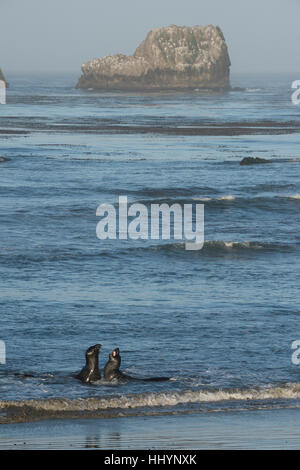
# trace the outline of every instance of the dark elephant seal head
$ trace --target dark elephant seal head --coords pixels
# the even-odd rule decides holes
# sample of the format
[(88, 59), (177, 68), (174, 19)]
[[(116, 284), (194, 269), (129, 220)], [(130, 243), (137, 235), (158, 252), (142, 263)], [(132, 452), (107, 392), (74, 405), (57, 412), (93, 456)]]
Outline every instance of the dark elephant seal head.
[(101, 348), (101, 344), (97, 344), (90, 347), (86, 350), (85, 356), (86, 360), (86, 364), (81, 371), (76, 377), (80, 380), (85, 383), (91, 383), (101, 379), (101, 376), (99, 368), (99, 353)]
[(101, 344), (97, 344), (93, 346), (92, 346), (87, 349), (85, 354), (87, 366), (89, 364), (93, 364), (96, 359), (98, 360), (99, 353), (101, 348)]
[(120, 352), (119, 348), (115, 348), (109, 355), (109, 359), (104, 368), (104, 376), (105, 380), (109, 380), (110, 381), (114, 379), (119, 379), (123, 377), (123, 375), (120, 371), (121, 359)]
[(116, 366), (117, 364), (119, 368), (121, 364), (121, 359), (120, 352), (119, 348), (115, 348), (109, 355), (109, 360), (113, 362)]

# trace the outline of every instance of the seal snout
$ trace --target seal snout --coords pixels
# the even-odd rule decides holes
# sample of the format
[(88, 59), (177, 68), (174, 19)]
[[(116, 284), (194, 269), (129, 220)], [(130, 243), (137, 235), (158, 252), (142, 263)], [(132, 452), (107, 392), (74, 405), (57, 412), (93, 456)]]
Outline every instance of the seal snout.
[(90, 347), (89, 350), (92, 351), (96, 352), (100, 351), (101, 347), (101, 344), (97, 344), (95, 345)]
[(115, 348), (112, 353), (112, 356), (115, 357), (119, 355), (119, 348)]
[(94, 354), (99, 354), (99, 352), (101, 348), (101, 344), (98, 344), (94, 345), (88, 348), (86, 352), (86, 355), (91, 356), (96, 355)]

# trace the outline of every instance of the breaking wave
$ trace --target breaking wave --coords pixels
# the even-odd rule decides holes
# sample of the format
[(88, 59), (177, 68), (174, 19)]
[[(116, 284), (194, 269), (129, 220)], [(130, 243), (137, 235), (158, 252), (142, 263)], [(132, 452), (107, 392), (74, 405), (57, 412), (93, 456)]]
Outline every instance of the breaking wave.
[(273, 242), (253, 241), (236, 241), (208, 240), (204, 242), (202, 249), (190, 252), (185, 249), (185, 242), (181, 241), (150, 243), (146, 246), (138, 246), (132, 241), (126, 242), (130, 244), (125, 247), (121, 245), (116, 250), (114, 245), (100, 251), (95, 250), (67, 249), (58, 249), (55, 247), (45, 247), (36, 251), (24, 254), (8, 251), (3, 248), (0, 252), (0, 263), (11, 266), (25, 264), (67, 262), (78, 262), (83, 259), (87, 262), (99, 258), (106, 258), (110, 260), (121, 256), (132, 255), (133, 250), (137, 254), (154, 254), (159, 252), (168, 254), (181, 253), (191, 253), (200, 255), (215, 256), (225, 256), (229, 254), (234, 254), (236, 255), (246, 253), (261, 254), (273, 252), (274, 253), (288, 253), (297, 250), (297, 245)]
[(260, 91), (262, 91), (262, 88), (246, 88), (246, 91), (251, 93), (252, 91), (252, 93)]
[[(74, 418), (91, 417), (114, 417), (127, 416), (126, 411), (135, 410), (135, 414), (145, 415), (151, 412), (165, 412), (172, 407), (172, 414), (176, 413), (177, 405), (195, 404), (200, 406), (211, 403), (224, 403), (224, 407), (228, 407), (228, 402), (237, 402), (242, 406), (246, 401), (259, 402), (267, 407), (266, 401), (279, 400), (295, 400), (300, 399), (300, 383), (288, 383), (283, 385), (241, 389), (210, 389), (177, 391), (177, 392), (144, 393), (125, 395), (115, 395), (102, 398), (83, 398), (71, 399), (65, 398), (39, 399), (15, 401), (0, 401), (0, 423), (28, 421), (42, 419), (70, 417)], [(268, 407), (273, 407), (271, 402)], [(193, 410), (198, 411), (194, 406)], [(183, 411), (178, 408), (178, 412)]]
[(214, 200), (219, 201), (234, 201), (236, 199), (235, 196), (231, 195), (226, 195), (224, 196), (218, 197), (214, 199), (210, 197), (197, 198), (193, 198), (193, 200), (197, 201), (201, 201), (206, 202)]
[[(211, 255), (218, 254), (224, 254), (232, 252), (279, 252), (288, 252), (292, 251), (296, 248), (292, 245), (276, 243), (271, 243), (256, 241), (235, 241), (212, 240), (208, 241), (205, 241), (202, 249), (192, 253), (207, 254)], [(185, 243), (179, 242), (181, 243), (172, 243), (162, 244), (151, 248), (155, 250), (170, 251), (176, 251), (185, 250)]]

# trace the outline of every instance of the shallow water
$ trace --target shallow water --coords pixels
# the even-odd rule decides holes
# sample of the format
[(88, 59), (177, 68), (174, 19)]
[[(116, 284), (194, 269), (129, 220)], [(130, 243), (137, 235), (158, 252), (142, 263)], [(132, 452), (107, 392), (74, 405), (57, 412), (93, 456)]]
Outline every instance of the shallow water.
[[(299, 216), (300, 202), (299, 171), (300, 167), (299, 134), (292, 131), (299, 118), (299, 107), (292, 105), (290, 86), (295, 77), (241, 77), (233, 77), (233, 84), (247, 89), (222, 95), (196, 93), (140, 95), (87, 92), (73, 89), (77, 77), (15, 77), (7, 94), (7, 105), (0, 107), (0, 129), (29, 132), (25, 135), (0, 135), (1, 156), (10, 159), (1, 163), (0, 258), (1, 294), (1, 339), (7, 343), (7, 364), (0, 365), (1, 421), (17, 419), (6, 413), (16, 400), (32, 400), (32, 410), (51, 407), (48, 400), (41, 405), (41, 399), (62, 398), (71, 400), (68, 411), (88, 411), (88, 402), (82, 401), (78, 410), (75, 399), (91, 397), (105, 399), (93, 409), (105, 410), (110, 400), (124, 412), (129, 405), (142, 414), (153, 408), (157, 411), (195, 409), (243, 408), (249, 399), (264, 407), (300, 405), (299, 367), (291, 363), (291, 342), (299, 338)], [(156, 203), (205, 203), (205, 245), (201, 251), (185, 251), (183, 243), (176, 241), (99, 240), (96, 236), (96, 207), (103, 202), (117, 204), (119, 195), (127, 195), (129, 202)], [(170, 381), (161, 383), (130, 382), (123, 384), (100, 383), (87, 388), (71, 376), (83, 366), (85, 348), (99, 342), (103, 345), (99, 360), (102, 368), (111, 350), (118, 345), (122, 356), (122, 371), (142, 377), (161, 375), (172, 377)], [(268, 129), (244, 135), (184, 135), (173, 133), (176, 128), (254, 125), (264, 120), (272, 122)], [(272, 163), (247, 167), (238, 164), (246, 156), (268, 158)], [(156, 126), (173, 129), (172, 133), (162, 135), (154, 131)], [(273, 121), (285, 128), (277, 134), (270, 133)], [(59, 414), (60, 406), (57, 400), (53, 406)]]
[[(19, 449), (25, 450), (32, 449), (80, 449), (116, 449), (120, 450), (143, 449), (177, 449), (181, 450), (200, 449), (299, 449), (300, 442), (299, 429), (299, 410), (292, 409), (284, 410), (272, 410), (247, 412), (243, 411), (180, 415), (172, 416), (147, 416), (135, 418), (102, 420), (57, 420), (28, 423), (2, 425), (2, 434), (0, 438), (0, 449), (12, 450)], [(112, 452), (106, 452), (105, 456), (112, 458)], [(140, 457), (149, 462), (147, 454)], [(156, 461), (151, 459), (152, 464)]]

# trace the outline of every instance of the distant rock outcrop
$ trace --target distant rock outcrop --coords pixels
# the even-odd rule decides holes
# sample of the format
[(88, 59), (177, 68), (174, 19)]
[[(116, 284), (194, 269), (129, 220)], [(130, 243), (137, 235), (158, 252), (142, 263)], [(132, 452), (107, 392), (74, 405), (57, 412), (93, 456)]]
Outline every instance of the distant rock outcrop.
[(9, 86), (6, 80), (5, 79), (5, 78), (1, 69), (0, 67), (0, 80), (5, 82), (7, 88)]
[(199, 89), (203, 88), (223, 90), (230, 88), (229, 76), (230, 62), (226, 43), (220, 28), (210, 25), (189, 27), (173, 25), (159, 29), (151, 29), (146, 38), (137, 48), (133, 56), (126, 56), (122, 54), (111, 55), (84, 63), (82, 67), (82, 75), (77, 84), (77, 88), (89, 88), (107, 90), (118, 90), (137, 91), (142, 90)]
[(259, 164), (270, 163), (270, 160), (261, 158), (259, 157), (244, 157), (240, 163), (240, 165), (248, 165)]

